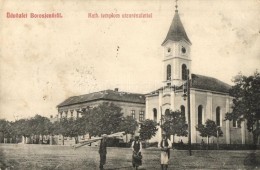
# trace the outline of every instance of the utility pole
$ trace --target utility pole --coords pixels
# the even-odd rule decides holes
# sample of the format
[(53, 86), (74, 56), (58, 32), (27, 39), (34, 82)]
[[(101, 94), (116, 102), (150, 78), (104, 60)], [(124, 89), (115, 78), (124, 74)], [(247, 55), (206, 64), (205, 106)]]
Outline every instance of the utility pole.
[(217, 148), (219, 151), (219, 131), (218, 130), (219, 126), (217, 126)]
[(190, 111), (190, 82), (189, 69), (187, 69), (187, 74), (186, 72), (187, 76), (187, 99), (188, 115), (188, 136), (189, 134), (188, 138), (189, 152), (190, 157), (191, 155), (191, 126)]
[(191, 126), (190, 111), (190, 84), (189, 69), (186, 69), (186, 81), (183, 85), (183, 99), (185, 100), (187, 99), (188, 120), (188, 142), (189, 154), (191, 157)]

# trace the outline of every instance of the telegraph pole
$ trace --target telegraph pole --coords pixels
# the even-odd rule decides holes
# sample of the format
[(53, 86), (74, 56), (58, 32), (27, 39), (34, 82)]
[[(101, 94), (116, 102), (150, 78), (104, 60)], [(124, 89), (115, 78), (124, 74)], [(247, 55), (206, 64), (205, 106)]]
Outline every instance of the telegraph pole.
[(188, 115), (188, 138), (189, 152), (190, 157), (191, 155), (191, 126), (190, 111), (190, 82), (189, 69), (187, 69), (187, 99)]

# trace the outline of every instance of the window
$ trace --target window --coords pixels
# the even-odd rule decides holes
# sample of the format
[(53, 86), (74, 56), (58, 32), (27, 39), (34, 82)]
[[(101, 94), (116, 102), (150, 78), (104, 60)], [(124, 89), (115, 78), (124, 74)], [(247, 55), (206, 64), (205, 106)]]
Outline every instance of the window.
[(156, 123), (157, 121), (157, 109), (155, 107), (153, 110), (153, 118)]
[(131, 110), (131, 115), (134, 120), (135, 118), (135, 110)]
[(180, 108), (181, 110), (181, 112), (185, 114), (185, 108), (182, 104)]
[(236, 127), (234, 128), (238, 127), (238, 123), (234, 118), (233, 121), (233, 127)]
[(184, 63), (182, 66), (182, 80), (187, 80), (187, 67)]
[(71, 110), (70, 113), (71, 113), (71, 117), (73, 117), (73, 110)]
[(171, 80), (171, 65), (167, 65), (167, 71), (166, 80)]
[(185, 117), (185, 121), (186, 120), (185, 107), (186, 106), (181, 105), (180, 110), (181, 108), (181, 113), (183, 113)]
[(198, 124), (202, 124), (202, 118), (203, 108), (201, 104), (198, 108)]
[(170, 116), (170, 111), (171, 110), (167, 109), (165, 111), (165, 116)]
[(217, 107), (216, 110), (216, 122), (217, 126), (220, 126), (220, 118), (221, 120), (220, 115), (221, 117), (220, 112), (220, 107)]
[(139, 121), (143, 121), (144, 119), (144, 111), (140, 111), (139, 116)]

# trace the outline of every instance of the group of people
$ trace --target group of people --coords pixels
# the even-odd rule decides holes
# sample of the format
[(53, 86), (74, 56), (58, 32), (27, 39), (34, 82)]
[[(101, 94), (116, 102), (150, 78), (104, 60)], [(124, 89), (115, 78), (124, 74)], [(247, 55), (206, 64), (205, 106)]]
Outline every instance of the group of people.
[[(170, 140), (165, 136), (167, 135), (163, 133), (162, 135), (162, 139), (159, 143), (158, 141), (158, 148), (160, 148), (161, 152), (161, 169), (163, 170), (167, 170), (170, 156), (170, 149), (172, 148), (172, 144)], [(142, 165), (142, 144), (139, 138), (139, 136), (135, 136), (135, 138), (131, 146), (133, 152), (132, 157), (132, 162), (133, 168), (138, 169), (138, 167)], [(100, 160), (100, 164), (99, 166), (100, 170), (103, 170), (103, 168), (106, 162), (107, 146), (107, 135), (102, 135), (102, 139), (100, 142), (99, 148)]]

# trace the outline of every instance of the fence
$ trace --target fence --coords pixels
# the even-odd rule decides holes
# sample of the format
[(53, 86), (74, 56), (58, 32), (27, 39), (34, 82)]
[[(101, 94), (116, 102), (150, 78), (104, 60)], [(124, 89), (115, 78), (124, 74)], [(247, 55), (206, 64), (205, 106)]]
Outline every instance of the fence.
[[(204, 144), (192, 144), (191, 147), (192, 150), (260, 150), (260, 145), (246, 144), (218, 144), (220, 145), (214, 144), (208, 144), (210, 145)], [(175, 143), (173, 146), (174, 149), (181, 150), (188, 150), (189, 148), (189, 146), (187, 144)]]

